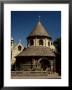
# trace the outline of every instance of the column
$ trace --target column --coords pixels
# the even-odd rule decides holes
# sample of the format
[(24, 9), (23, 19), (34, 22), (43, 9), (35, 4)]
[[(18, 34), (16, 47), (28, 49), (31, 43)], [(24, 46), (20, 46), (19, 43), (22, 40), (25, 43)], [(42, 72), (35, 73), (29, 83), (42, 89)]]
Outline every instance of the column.
[(54, 69), (53, 64), (53, 60), (50, 61), (51, 68), (51, 72), (53, 72), (53, 67)]
[(38, 63), (38, 59), (36, 65), (37, 63), (37, 70), (40, 71), (41, 69), (41, 65), (39, 61)]
[(36, 36), (35, 41), (35, 46), (39, 46), (39, 40)]
[(46, 45), (46, 38), (45, 40), (45, 47)]
[(35, 47), (36, 45), (36, 37), (35, 39)]
[(32, 66), (33, 64), (32, 70), (35, 70), (36, 68), (36, 60), (34, 59), (32, 59)]
[(52, 71), (56, 72), (56, 59), (54, 57), (54, 64), (53, 62), (54, 70)]
[(36, 46), (36, 40), (34, 39), (33, 38), (34, 46)]

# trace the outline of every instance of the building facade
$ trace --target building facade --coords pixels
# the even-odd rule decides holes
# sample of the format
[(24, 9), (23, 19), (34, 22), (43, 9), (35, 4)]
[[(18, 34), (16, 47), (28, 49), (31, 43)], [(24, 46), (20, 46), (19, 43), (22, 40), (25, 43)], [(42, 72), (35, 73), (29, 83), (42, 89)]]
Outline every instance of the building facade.
[(13, 69), (13, 67), (16, 61), (16, 58), (15, 57), (23, 51), (24, 47), (21, 42), (20, 40), (18, 44), (17, 45), (13, 38), (11, 38), (11, 69)]

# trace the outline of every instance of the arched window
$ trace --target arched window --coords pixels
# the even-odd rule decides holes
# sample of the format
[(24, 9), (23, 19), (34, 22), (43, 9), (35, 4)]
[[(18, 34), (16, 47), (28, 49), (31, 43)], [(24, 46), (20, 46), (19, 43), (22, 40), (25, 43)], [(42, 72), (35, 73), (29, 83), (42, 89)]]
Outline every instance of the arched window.
[(21, 48), (23, 47), (19, 46), (18, 47), (18, 51), (21, 51)]
[(50, 46), (50, 42), (48, 42), (48, 46)]
[(33, 40), (30, 40), (30, 45), (33, 45)]
[(43, 40), (39, 40), (39, 45), (43, 45)]

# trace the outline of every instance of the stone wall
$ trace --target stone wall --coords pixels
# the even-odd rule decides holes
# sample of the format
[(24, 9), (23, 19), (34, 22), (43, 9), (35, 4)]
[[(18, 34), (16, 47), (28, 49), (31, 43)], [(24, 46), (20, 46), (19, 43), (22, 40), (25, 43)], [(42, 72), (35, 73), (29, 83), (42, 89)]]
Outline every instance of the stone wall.
[[(52, 48), (51, 49), (55, 51), (55, 46), (54, 46), (52, 41), (50, 39), (46, 38), (42, 38), (43, 42), (43, 45), (39, 45), (39, 41), (40, 39), (39, 38), (35, 38), (34, 40), (33, 38), (33, 46), (44, 46)], [(50, 42), (50, 46), (49, 47), (48, 42)], [(30, 45), (30, 40), (29, 42), (29, 47)], [(51, 45), (51, 43), (52, 43), (52, 44)]]
[[(11, 59), (11, 64), (14, 64), (16, 60), (16, 58), (15, 58), (18, 54), (22, 52), (24, 48), (22, 44), (20, 44), (16, 45), (13, 49), (12, 47), (11, 53), (12, 57), (11, 55), (12, 58)], [(21, 50), (19, 52), (18, 47), (19, 46), (21, 46)]]

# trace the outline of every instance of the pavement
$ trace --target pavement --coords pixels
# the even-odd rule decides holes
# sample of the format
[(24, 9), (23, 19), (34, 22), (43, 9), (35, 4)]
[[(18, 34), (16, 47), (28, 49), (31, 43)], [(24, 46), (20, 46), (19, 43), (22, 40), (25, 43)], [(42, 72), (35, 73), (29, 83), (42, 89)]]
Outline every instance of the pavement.
[(27, 72), (23, 73), (23, 74), (18, 72), (18, 74), (13, 72), (11, 75), (11, 79), (61, 79), (61, 76), (57, 75), (59, 74), (55, 72), (56, 73), (49, 73), (51, 74), (45, 73), (25, 73)]

